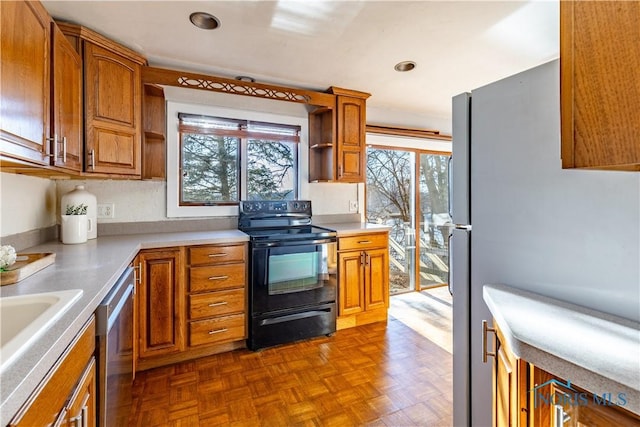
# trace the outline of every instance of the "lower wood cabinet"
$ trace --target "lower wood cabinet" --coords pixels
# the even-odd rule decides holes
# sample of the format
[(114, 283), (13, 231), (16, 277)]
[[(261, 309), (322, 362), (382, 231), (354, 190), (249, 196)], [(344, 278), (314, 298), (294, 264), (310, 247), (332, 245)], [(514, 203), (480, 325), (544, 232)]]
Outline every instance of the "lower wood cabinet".
[(583, 389), (578, 384), (574, 384), (568, 379), (553, 375), (514, 355), (509, 348), (503, 333), (496, 327), (495, 353), (491, 354), (494, 366), (493, 377), (493, 426), (498, 427), (583, 427), (640, 426), (640, 417), (624, 409), (621, 405), (627, 404), (627, 399), (634, 397), (616, 395), (615, 390), (608, 391), (605, 395), (598, 396)]
[(361, 234), (350, 236), (339, 236), (338, 241), (338, 307), (337, 330), (345, 328), (378, 321), (386, 321), (389, 302), (389, 273), (388, 232)]
[(138, 310), (139, 357), (141, 366), (146, 358), (166, 355), (179, 352), (184, 350), (184, 291), (182, 265), (180, 248), (158, 250), (144, 250), (139, 253), (137, 263), (140, 269), (139, 273), (140, 279), (139, 287)]
[(96, 366), (94, 354), (95, 348), (95, 320), (92, 316), (50, 371), (33, 394), (10, 423), (9, 426), (76, 426), (91, 427), (96, 426)]
[(247, 245), (243, 243), (232, 245), (212, 245), (192, 247), (188, 250), (189, 307), (188, 316), (189, 320), (188, 345), (192, 348), (207, 345), (244, 341), (247, 337), (246, 317), (247, 307), (246, 276)]
[(196, 246), (140, 251), (135, 264), (140, 268), (138, 290), (138, 337), (139, 345), (137, 369), (143, 370), (164, 365), (246, 346), (247, 328), (246, 324), (247, 296), (246, 271), (247, 247), (245, 243)]

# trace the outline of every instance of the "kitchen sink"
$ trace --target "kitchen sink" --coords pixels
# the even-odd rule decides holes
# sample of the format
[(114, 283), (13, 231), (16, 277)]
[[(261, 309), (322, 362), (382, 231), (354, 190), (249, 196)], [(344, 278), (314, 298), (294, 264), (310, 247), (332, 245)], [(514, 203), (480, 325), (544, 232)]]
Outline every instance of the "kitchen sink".
[(0, 298), (0, 373), (4, 370), (54, 324), (82, 295), (83, 291), (78, 289), (7, 297)]

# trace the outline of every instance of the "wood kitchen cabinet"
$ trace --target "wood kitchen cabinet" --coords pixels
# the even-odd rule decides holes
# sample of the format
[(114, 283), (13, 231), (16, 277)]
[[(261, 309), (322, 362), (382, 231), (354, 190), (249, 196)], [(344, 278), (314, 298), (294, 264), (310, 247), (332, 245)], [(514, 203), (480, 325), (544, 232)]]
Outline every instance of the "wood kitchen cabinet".
[(524, 361), (515, 357), (502, 333), (497, 326), (495, 329), (496, 337), (494, 350), (493, 389), (494, 402), (493, 411), (493, 420), (494, 426), (509, 427), (529, 426), (529, 382), (528, 378), (530, 366)]
[(58, 27), (53, 22), (51, 26), (52, 44), (53, 48), (51, 72), (53, 84), (51, 95), (51, 132), (53, 136), (52, 161), (53, 166), (64, 168), (76, 173), (81, 173), (83, 166), (82, 114), (83, 110), (82, 75), (82, 60), (80, 56)]
[(309, 113), (309, 146), (309, 181), (360, 182), (364, 182), (365, 156), (366, 100), (371, 94), (334, 87), (330, 87), (329, 92), (335, 95), (335, 105), (321, 107)]
[(47, 425), (64, 426), (80, 425), (88, 427), (96, 426), (96, 369), (94, 353), (95, 349), (95, 320), (92, 316), (35, 391), (8, 425), (11, 426), (43, 426)]
[(184, 331), (185, 327), (184, 304), (184, 291), (181, 250), (177, 248), (157, 250), (144, 250), (139, 253), (136, 262), (139, 268), (140, 281), (138, 291), (138, 361), (139, 369), (145, 369), (145, 359), (181, 352), (184, 348)]
[(141, 177), (142, 105), (142, 93), (141, 68), (147, 61), (135, 52), (81, 26), (59, 22), (57, 24), (82, 56), (84, 68), (84, 83), (83, 87), (85, 103), (84, 125), (85, 129), (85, 173), (111, 176)]
[(361, 234), (350, 236), (339, 236), (338, 241), (338, 307), (337, 330), (345, 328), (378, 321), (386, 321), (389, 301), (389, 273), (388, 232), (381, 233)]
[(4, 158), (26, 161), (38, 165), (50, 165), (48, 144), (50, 115), (49, 105), (50, 91), (50, 70), (51, 40), (50, 31), (51, 19), (42, 5), (38, 2), (0, 2), (0, 68), (0, 125), (1, 151)]
[(603, 393), (611, 392), (611, 402), (605, 402), (602, 396), (596, 397), (568, 380), (551, 374), (528, 362), (515, 356), (511, 350), (501, 328), (490, 329), (483, 325), (484, 341), (487, 342), (489, 332), (495, 332), (495, 345), (493, 353), (486, 353), (485, 360), (493, 362), (493, 427), (548, 427), (552, 426), (581, 427), (640, 426), (640, 417), (614, 404), (618, 402), (625, 403), (629, 397), (624, 396), (621, 401), (615, 390), (603, 390)]
[(213, 245), (190, 247), (188, 274), (189, 279), (188, 310), (188, 347), (193, 347), (237, 341), (243, 341), (247, 338), (246, 317), (247, 308), (246, 275), (247, 244), (235, 244), (233, 245)]
[(247, 263), (247, 245), (243, 243), (231, 243), (156, 250), (142, 250), (135, 261), (139, 270), (140, 281), (138, 289), (138, 337), (139, 341), (137, 369), (144, 370), (239, 348), (246, 347), (247, 327)]
[(82, 169), (82, 65), (80, 57), (63, 35), (39, 2), (3, 2), (1, 11), (2, 19), (2, 71), (0, 77), (2, 98), (0, 115), (1, 123), (2, 155), (4, 159), (38, 165), (51, 171), (61, 170), (77, 175)]
[(560, 23), (561, 99), (561, 148), (563, 168), (586, 168), (627, 170), (640, 171), (640, 80), (637, 75), (640, 67), (640, 1), (601, 2), (595, 1), (560, 1)]

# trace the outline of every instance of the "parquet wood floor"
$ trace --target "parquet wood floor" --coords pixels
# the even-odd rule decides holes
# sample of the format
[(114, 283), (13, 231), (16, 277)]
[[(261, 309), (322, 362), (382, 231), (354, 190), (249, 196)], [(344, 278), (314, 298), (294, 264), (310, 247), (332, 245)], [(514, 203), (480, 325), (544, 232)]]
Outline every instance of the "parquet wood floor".
[(255, 352), (239, 350), (138, 373), (134, 385), (134, 411), (129, 424), (140, 427), (167, 426), (344, 426), (452, 426), (452, 359), (450, 354), (397, 320), (391, 318), (387, 324), (380, 323), (339, 331), (332, 337), (324, 337)]

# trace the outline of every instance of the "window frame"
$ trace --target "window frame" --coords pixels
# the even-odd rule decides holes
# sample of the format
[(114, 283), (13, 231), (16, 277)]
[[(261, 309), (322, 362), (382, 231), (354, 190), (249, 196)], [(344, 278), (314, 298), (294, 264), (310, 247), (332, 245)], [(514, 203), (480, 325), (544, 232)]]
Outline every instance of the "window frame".
[[(306, 196), (307, 190), (303, 177), (308, 168), (308, 117), (268, 113), (257, 111), (235, 109), (217, 106), (184, 103), (180, 102), (167, 101), (167, 185), (166, 210), (168, 218), (183, 217), (215, 217), (234, 216), (238, 215), (238, 205), (234, 202), (211, 205), (187, 206), (180, 206), (180, 188), (179, 184), (180, 152), (179, 113), (219, 117), (236, 118), (243, 120), (291, 125), (300, 127), (300, 140), (297, 144), (297, 170), (295, 174), (297, 183), (295, 190), (298, 199), (302, 199)], [(246, 176), (247, 144), (240, 143), (240, 176)], [(240, 188), (240, 199), (246, 198), (247, 186), (246, 180), (242, 178)]]

